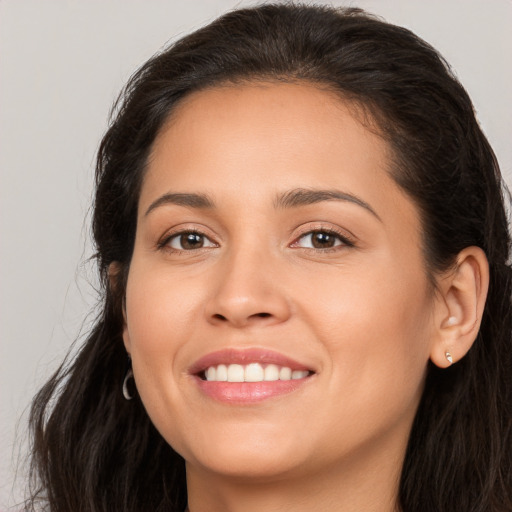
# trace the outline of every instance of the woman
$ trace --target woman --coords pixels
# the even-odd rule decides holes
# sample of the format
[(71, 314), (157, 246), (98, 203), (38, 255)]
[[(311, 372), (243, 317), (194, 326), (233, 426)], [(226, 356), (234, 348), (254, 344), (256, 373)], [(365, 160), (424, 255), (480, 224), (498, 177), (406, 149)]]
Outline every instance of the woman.
[(358, 10), (281, 5), (268, 5), (232, 12), (182, 40), (149, 61), (130, 80), (99, 150), (93, 226), (105, 295), (103, 312), (76, 360), (60, 369), (37, 396), (32, 411), (35, 488), (30, 505), (44, 498), (52, 510), (189, 510), (193, 512), (224, 510), (511, 511), (511, 281), (508, 234), (501, 179), (495, 157), (477, 123), (468, 96), (436, 52), (407, 30), (389, 25)]

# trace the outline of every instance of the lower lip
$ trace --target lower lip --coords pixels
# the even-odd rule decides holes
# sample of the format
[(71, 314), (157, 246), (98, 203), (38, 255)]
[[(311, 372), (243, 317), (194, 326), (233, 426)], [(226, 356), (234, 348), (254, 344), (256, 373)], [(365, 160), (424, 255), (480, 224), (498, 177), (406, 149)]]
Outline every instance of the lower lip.
[(214, 399), (225, 403), (236, 404), (247, 404), (260, 402), (275, 397), (288, 394), (298, 389), (309, 381), (312, 377), (307, 377), (300, 379), (254, 382), (225, 382), (209, 381), (203, 380), (198, 377), (197, 379), (199, 387), (205, 394)]

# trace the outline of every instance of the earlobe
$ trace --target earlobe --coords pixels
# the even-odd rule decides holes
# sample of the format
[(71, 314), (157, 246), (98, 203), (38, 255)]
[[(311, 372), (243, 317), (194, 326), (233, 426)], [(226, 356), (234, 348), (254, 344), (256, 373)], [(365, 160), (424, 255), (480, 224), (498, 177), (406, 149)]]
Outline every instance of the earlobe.
[(447, 367), (463, 358), (472, 346), (478, 334), (484, 309), (489, 282), (489, 270), (487, 258), (482, 249), (473, 246), (465, 249), (459, 253), (453, 269), (438, 282), (441, 307), (437, 308), (435, 319), (436, 336), (431, 349), (430, 357), (433, 363), (442, 368)]

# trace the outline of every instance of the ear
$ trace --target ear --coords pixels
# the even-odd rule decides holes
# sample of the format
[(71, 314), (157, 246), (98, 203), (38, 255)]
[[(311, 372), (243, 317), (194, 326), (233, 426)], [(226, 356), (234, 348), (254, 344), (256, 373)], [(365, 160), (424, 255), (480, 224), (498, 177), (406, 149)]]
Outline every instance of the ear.
[(123, 317), (123, 339), (128, 355), (130, 355), (130, 346), (128, 333), (127, 329), (126, 312), (124, 291), (122, 290), (123, 286), (121, 279), (123, 279), (122, 274), (123, 271), (122, 266), (119, 262), (115, 261), (108, 266), (108, 274), (110, 290), (115, 301), (119, 301), (119, 307), (121, 308)]
[(480, 326), (489, 284), (489, 268), (486, 256), (482, 249), (472, 246), (460, 251), (453, 268), (449, 273), (438, 280), (438, 291), (440, 295), (434, 317), (435, 325), (435, 338), (431, 348), (430, 358), (437, 367), (445, 368), (458, 361), (466, 355), (476, 339)]

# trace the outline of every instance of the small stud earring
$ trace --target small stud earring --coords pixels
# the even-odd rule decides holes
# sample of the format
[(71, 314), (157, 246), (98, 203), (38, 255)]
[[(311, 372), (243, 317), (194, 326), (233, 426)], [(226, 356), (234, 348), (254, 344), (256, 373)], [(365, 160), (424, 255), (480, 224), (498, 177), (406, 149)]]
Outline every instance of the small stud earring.
[(448, 326), (452, 326), (457, 324), (457, 318), (455, 316), (451, 316), (447, 319), (446, 324)]
[(445, 354), (446, 358), (450, 364), (450, 366), (453, 362), (453, 358), (450, 352), (446, 352)]

